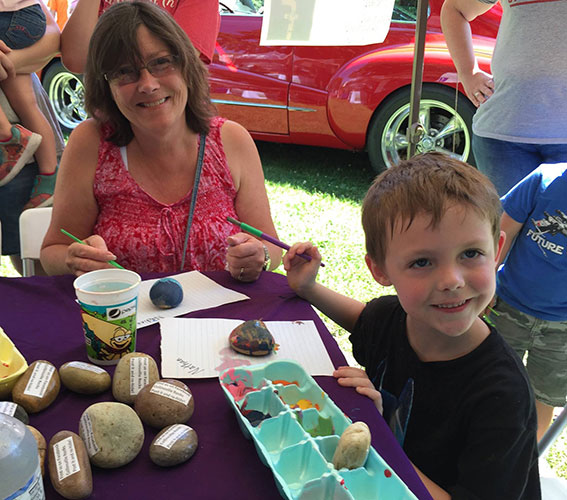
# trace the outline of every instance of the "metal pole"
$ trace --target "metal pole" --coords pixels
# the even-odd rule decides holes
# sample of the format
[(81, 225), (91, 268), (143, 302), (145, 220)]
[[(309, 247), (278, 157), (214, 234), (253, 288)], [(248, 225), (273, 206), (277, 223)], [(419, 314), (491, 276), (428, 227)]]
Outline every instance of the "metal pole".
[(538, 449), (539, 457), (543, 457), (546, 453), (548, 449), (553, 443), (561, 433), (567, 424), (567, 404), (553, 423), (545, 433), (538, 444)]
[(411, 90), (410, 113), (406, 135), (408, 140), (408, 159), (412, 157), (415, 153), (416, 145), (421, 139), (425, 131), (419, 121), (419, 112), (421, 96), (423, 74), (424, 58), (424, 52), (428, 6), (428, 0), (418, 0), (414, 54)]

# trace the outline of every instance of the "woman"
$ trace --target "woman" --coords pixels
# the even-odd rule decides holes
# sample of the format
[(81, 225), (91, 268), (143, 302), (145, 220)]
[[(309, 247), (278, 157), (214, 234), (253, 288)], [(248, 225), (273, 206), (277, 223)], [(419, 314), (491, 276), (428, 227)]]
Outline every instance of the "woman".
[[(108, 266), (108, 260), (116, 260), (125, 267), (139, 272), (228, 269), (232, 276), (243, 281), (258, 279), (262, 269), (274, 269), (281, 260), (281, 250), (243, 233), (233, 234), (237, 230), (225, 220), (230, 215), (275, 236), (259, 156), (249, 133), (238, 124), (213, 116), (205, 68), (186, 35), (170, 16), (151, 3), (118, 3), (102, 15), (91, 39), (85, 78), (87, 111), (98, 118), (82, 122), (72, 133), (62, 159), (55, 195), (53, 218), (43, 244), (40, 260), (49, 274), (82, 273)], [(192, 223), (188, 225), (199, 154), (203, 134), (207, 134)], [(63, 228), (83, 239), (87, 245), (72, 243), (59, 231)]]

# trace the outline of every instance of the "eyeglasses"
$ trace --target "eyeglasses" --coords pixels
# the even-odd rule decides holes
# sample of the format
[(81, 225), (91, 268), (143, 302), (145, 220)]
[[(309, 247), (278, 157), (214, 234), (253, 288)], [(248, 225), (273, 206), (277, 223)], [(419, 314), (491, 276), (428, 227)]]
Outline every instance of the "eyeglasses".
[(116, 83), (119, 85), (124, 85), (137, 82), (140, 77), (141, 70), (145, 69), (152, 75), (156, 77), (164, 76), (171, 73), (177, 69), (178, 59), (179, 59), (177, 55), (166, 55), (155, 58), (142, 66), (136, 68), (130, 65), (123, 66), (115, 71), (104, 74), (104, 78), (111, 83)]

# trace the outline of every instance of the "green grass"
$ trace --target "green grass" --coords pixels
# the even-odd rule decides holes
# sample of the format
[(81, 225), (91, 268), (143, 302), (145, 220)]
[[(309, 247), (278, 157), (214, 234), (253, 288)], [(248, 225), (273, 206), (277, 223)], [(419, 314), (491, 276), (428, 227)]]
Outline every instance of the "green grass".
[[(319, 279), (321, 283), (339, 292), (362, 301), (393, 291), (379, 286), (372, 278), (364, 262), (364, 240), (360, 219), (360, 207), (361, 201), (374, 175), (368, 164), (366, 154), (299, 146), (257, 143), (264, 167), (267, 189), (271, 205), (272, 215), (281, 240), (290, 244), (299, 241), (310, 240), (319, 245), (326, 267), (321, 269)], [(557, 475), (567, 479), (567, 430), (556, 442), (547, 455), (548, 462)], [(349, 361), (353, 362), (347, 333), (327, 318), (321, 317), (339, 344)], [(18, 276), (7, 257), (1, 257), (0, 276)]]

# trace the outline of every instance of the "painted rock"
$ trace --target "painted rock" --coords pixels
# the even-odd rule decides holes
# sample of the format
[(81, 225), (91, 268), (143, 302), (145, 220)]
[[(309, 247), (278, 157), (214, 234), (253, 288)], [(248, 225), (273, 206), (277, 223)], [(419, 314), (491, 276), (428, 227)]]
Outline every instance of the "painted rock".
[(152, 303), (159, 308), (166, 309), (173, 308), (179, 305), (183, 299), (183, 289), (180, 283), (176, 280), (172, 278), (162, 278), (155, 282), (152, 286), (149, 293)]
[(27, 425), (28, 428), (32, 433), (37, 443), (38, 447), (39, 460), (42, 476), (45, 474), (45, 460), (47, 449), (47, 444), (45, 439), (41, 432), (31, 425)]
[(39, 360), (32, 363), (24, 373), (17, 381), (12, 390), (12, 397), (13, 401), (19, 404), (29, 413), (36, 413), (48, 407), (56, 398), (60, 389), (60, 379), (55, 366), (48, 361), (43, 360)]
[(190, 459), (198, 448), (198, 437), (196, 431), (187, 425), (179, 424), (174, 424), (163, 429), (158, 433), (150, 445), (149, 452), (150, 459), (156, 464), (163, 467), (168, 467), (180, 464)]
[(82, 394), (96, 394), (106, 391), (111, 385), (111, 378), (108, 372), (102, 368), (93, 364), (77, 361), (73, 361), (63, 364), (59, 369), (59, 373), (62, 384), (70, 390)]
[(49, 442), (49, 451), (48, 466), (51, 483), (56, 491), (65, 498), (74, 500), (88, 498), (91, 494), (93, 489), (92, 472), (88, 454), (84, 443), (80, 437), (74, 432), (64, 430), (56, 433)]
[(118, 401), (129, 404), (134, 403), (136, 396), (143, 387), (148, 384), (156, 381), (160, 379), (158, 368), (154, 359), (145, 353), (135, 352), (123, 356), (118, 363), (115, 370), (112, 381), (112, 391), (114, 398)]
[(0, 401), (0, 413), (6, 414), (15, 418), (19, 420), (25, 424), (29, 424), (29, 417), (25, 409), (20, 405), (16, 403), (7, 401)]
[(229, 337), (229, 344), (235, 351), (240, 353), (255, 356), (261, 356), (268, 355), (278, 347), (272, 335), (267, 328), (263, 321), (259, 320), (247, 320), (232, 331)]
[(81, 417), (79, 425), (79, 433), (86, 446), (91, 463), (96, 466), (103, 468), (115, 468), (120, 467), (132, 461), (138, 454), (142, 447), (144, 439), (144, 430), (143, 425), (135, 411), (125, 404), (113, 402), (105, 402), (103, 403), (96, 403), (87, 408)]
[(173, 379), (163, 379), (147, 385), (141, 390), (136, 397), (134, 405), (135, 410), (144, 423), (156, 428), (163, 428), (172, 424), (187, 422), (193, 414), (194, 408), (194, 399), (190, 390), (184, 383)]
[(371, 437), (369, 427), (363, 422), (355, 422), (347, 427), (340, 437), (338, 444), (333, 457), (333, 464), (336, 469), (346, 468), (353, 469), (363, 466), (367, 458), (371, 442)]

